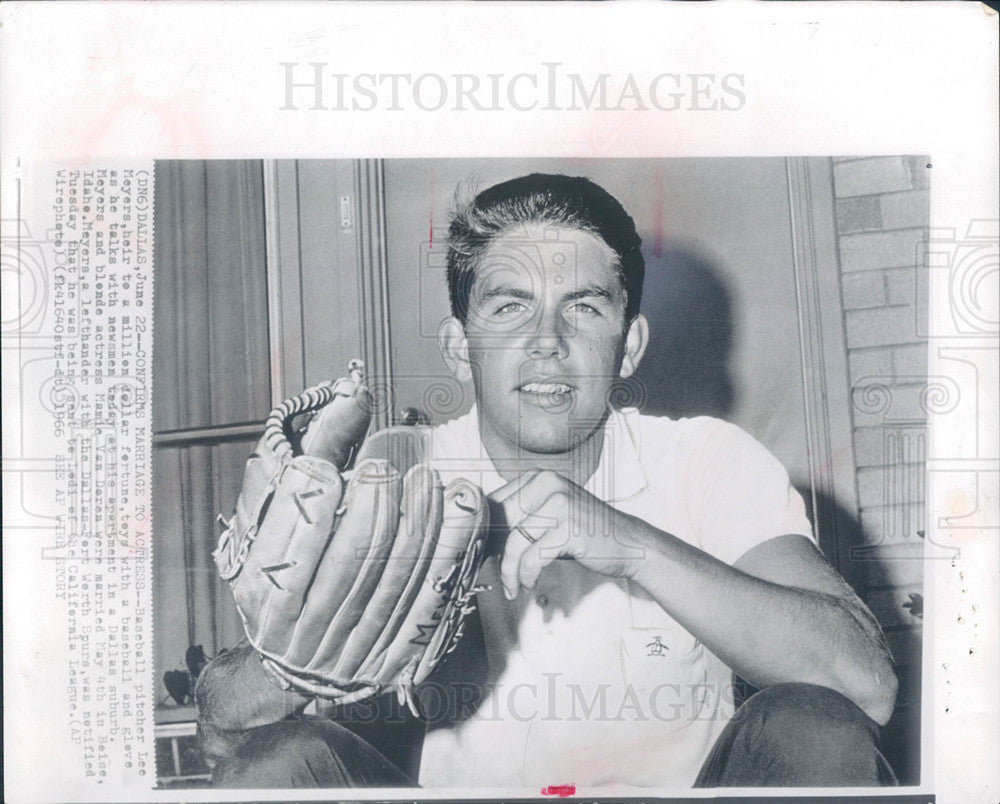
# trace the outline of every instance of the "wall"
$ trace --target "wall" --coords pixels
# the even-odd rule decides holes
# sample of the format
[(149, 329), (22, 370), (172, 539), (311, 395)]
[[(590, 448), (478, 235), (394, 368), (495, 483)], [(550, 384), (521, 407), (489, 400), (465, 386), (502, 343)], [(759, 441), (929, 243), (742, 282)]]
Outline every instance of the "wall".
[[(891, 157), (834, 159), (834, 180), (844, 319), (852, 397), (853, 436), (860, 515), (865, 544), (854, 551), (866, 601), (885, 628), (902, 683), (897, 713), (886, 732), (899, 744), (914, 743), (918, 728), (923, 566), (926, 499), (924, 478), (927, 447), (927, 343), (921, 336), (927, 316), (921, 257), (928, 224), (930, 159), (923, 157)], [(896, 763), (902, 777), (914, 774), (916, 757), (902, 755)]]

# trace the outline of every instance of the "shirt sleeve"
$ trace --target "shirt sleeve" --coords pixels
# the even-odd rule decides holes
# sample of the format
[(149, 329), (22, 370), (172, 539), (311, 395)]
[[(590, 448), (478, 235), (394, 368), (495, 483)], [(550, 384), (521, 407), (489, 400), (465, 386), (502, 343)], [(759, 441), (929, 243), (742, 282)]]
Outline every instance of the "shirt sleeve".
[(716, 419), (696, 419), (687, 446), (688, 453), (685, 500), (700, 548), (728, 564), (732, 564), (750, 549), (772, 538), (789, 534), (801, 534), (815, 542), (802, 497), (791, 483), (786, 469), (761, 443), (737, 426)]

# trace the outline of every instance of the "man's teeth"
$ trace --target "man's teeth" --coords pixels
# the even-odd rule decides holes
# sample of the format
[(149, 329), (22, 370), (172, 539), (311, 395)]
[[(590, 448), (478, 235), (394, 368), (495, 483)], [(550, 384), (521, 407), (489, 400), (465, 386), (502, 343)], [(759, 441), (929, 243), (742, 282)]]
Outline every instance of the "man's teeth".
[(559, 383), (534, 382), (525, 384), (520, 388), (527, 393), (542, 394), (567, 394), (572, 390), (571, 386)]

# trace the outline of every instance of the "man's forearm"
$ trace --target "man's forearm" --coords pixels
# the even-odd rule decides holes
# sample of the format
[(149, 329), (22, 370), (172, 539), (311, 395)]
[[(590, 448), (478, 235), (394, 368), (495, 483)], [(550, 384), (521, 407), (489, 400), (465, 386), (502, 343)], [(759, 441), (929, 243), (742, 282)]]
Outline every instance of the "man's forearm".
[(897, 682), (879, 626), (853, 593), (831, 594), (765, 580), (728, 565), (673, 536), (633, 518), (633, 539), (645, 547), (645, 556), (634, 578), (666, 611), (747, 681), (759, 687), (792, 681), (822, 684), (846, 695), (878, 723), (885, 723), (893, 711)]

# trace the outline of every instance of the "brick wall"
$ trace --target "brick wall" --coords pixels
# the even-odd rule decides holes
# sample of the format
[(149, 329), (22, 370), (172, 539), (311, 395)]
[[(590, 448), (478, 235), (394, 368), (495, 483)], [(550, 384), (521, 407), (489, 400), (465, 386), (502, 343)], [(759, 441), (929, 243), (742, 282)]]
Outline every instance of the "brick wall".
[(844, 320), (852, 398), (853, 433), (860, 518), (866, 543), (853, 551), (853, 560), (861, 561), (862, 595), (882, 624), (895, 657), (902, 685), (896, 714), (885, 731), (888, 753), (903, 782), (916, 783), (923, 578), (923, 536), (926, 505), (924, 475), (927, 438), (926, 386), (927, 346), (917, 322), (926, 318), (925, 293), (918, 292), (921, 247), (928, 223), (929, 198), (927, 157), (835, 158), (833, 166)]

